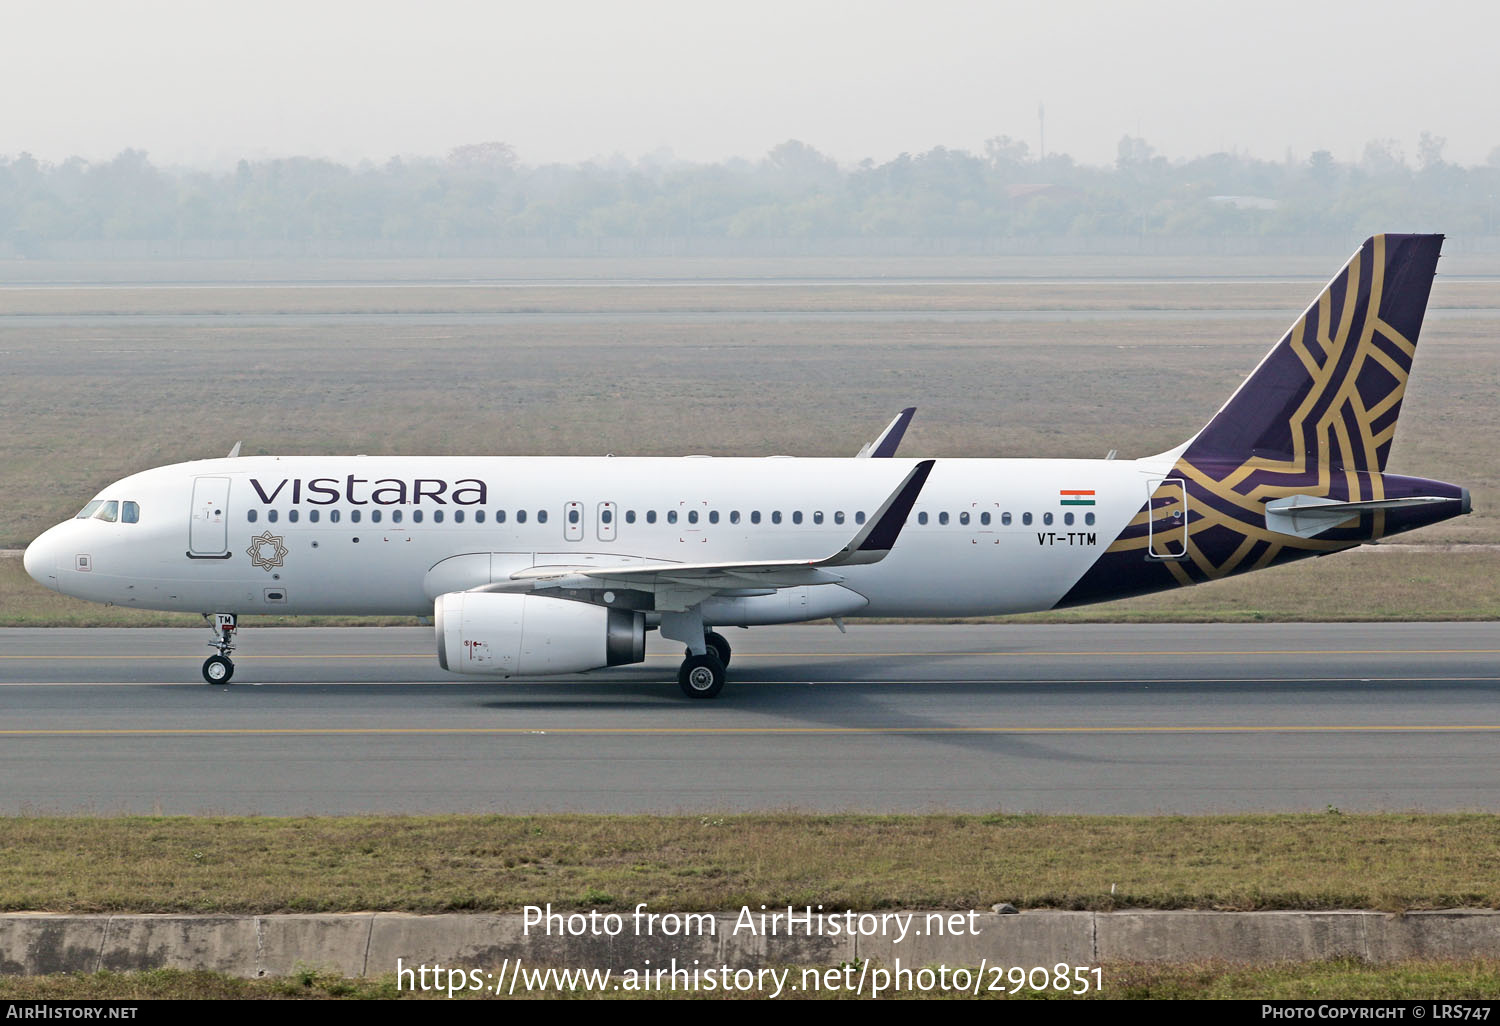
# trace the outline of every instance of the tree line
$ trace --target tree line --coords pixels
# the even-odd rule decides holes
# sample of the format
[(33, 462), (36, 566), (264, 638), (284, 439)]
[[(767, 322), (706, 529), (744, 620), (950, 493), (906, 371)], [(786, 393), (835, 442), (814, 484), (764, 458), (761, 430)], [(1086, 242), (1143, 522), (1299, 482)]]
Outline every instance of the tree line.
[(1359, 236), (1392, 228), (1493, 236), (1500, 227), (1500, 147), (1483, 166), (1463, 166), (1443, 160), (1444, 140), (1423, 132), (1412, 161), (1393, 140), (1371, 141), (1358, 161), (1341, 162), (1324, 150), (1302, 160), (1265, 161), (1233, 152), (1169, 161), (1141, 138), (1122, 137), (1112, 166), (1081, 165), (1062, 152), (1035, 156), (1024, 142), (1002, 136), (987, 141), (982, 154), (941, 147), (845, 167), (796, 139), (780, 144), (763, 157), (694, 165), (662, 156), (526, 166), (504, 142), (459, 146), (443, 158), (400, 158), (352, 166), (308, 156), (240, 162), (231, 172), (159, 167), (142, 151), (129, 149), (106, 161), (41, 162), (26, 154), (0, 158), (0, 240), (21, 256), (45, 256), (49, 243), (124, 240), (392, 241), (653, 239), (792, 240), (1131, 236)]

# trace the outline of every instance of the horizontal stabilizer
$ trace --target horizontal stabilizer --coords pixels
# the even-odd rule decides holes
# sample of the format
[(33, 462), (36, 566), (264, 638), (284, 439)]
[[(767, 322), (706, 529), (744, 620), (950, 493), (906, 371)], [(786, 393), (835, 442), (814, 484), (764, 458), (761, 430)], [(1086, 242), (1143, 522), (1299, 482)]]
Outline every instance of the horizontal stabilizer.
[(1293, 495), (1268, 502), (1264, 508), (1267, 529), (1280, 533), (1305, 538), (1315, 537), (1367, 512), (1397, 509), (1453, 501), (1452, 497), (1434, 496), (1420, 496), (1374, 500), (1345, 502), (1312, 495)]

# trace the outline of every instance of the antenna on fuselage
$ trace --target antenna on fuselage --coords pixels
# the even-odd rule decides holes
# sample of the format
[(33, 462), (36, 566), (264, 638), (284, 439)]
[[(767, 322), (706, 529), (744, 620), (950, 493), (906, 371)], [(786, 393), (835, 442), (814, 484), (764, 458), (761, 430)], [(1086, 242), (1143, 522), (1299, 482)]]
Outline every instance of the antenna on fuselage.
[(226, 458), (236, 458), (239, 456), (242, 444), (242, 441), (237, 441), (229, 452)]

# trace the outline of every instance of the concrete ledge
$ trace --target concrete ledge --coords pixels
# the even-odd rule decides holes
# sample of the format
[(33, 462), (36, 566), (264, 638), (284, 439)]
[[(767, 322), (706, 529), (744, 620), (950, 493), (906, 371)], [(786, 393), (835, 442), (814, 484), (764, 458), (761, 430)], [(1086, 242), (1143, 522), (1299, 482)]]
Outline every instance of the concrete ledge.
[(1350, 957), (1376, 963), (1416, 958), (1500, 958), (1500, 911), (1456, 910), (1394, 914), (1361, 911), (1240, 913), (1195, 911), (1090, 913), (1038, 911), (1013, 915), (941, 913), (951, 927), (924, 931), (928, 913), (916, 913), (905, 939), (874, 931), (848, 933), (840, 916), (803, 921), (792, 933), (735, 932), (735, 916), (705, 917), (700, 932), (676, 936), (635, 936), (627, 913), (620, 934), (544, 935), (515, 914), (461, 914), (422, 916), (394, 913), (258, 916), (0, 914), (0, 974), (24, 975), (164, 968), (205, 969), (246, 977), (286, 975), (305, 965), (349, 976), (378, 976), (420, 965), (487, 969), (514, 958), (535, 965), (618, 969), (698, 964), (750, 968), (772, 965), (832, 965), (869, 959), (888, 965), (1002, 965), (1011, 966), (1094, 965), (1108, 961), (1201, 961), (1257, 962)]
[(110, 917), (102, 915), (11, 914), (0, 917), (0, 972), (9, 975), (27, 975), (76, 972), (93, 972), (99, 969)]
[(1213, 912), (1174, 911), (1170, 912), (1125, 912), (1096, 915), (1098, 957), (1108, 960), (1183, 962), (1222, 956), (1238, 962), (1307, 961), (1328, 958), (1368, 958), (1366, 939), (1368, 919), (1384, 917), (1362, 912), (1328, 913), (1272, 912), (1236, 914)]
[[(1064, 962), (1073, 965), (1097, 965), (1095, 912), (1050, 911), (1005, 915), (986, 913), (974, 916), (974, 932), (948, 930), (946, 935), (937, 935), (936, 929), (922, 936), (909, 936), (904, 940), (878, 936), (860, 938), (856, 944), (857, 960), (868, 958), (891, 966), (899, 956), (902, 966), (937, 964), (977, 966), (986, 959), (989, 965), (1053, 966)], [(919, 912), (914, 927), (921, 930), (926, 916)]]
[(160, 915), (156, 916), (111, 916), (108, 921), (97, 968), (119, 971), (148, 967), (210, 970), (236, 976), (256, 976), (259, 948), (257, 922), (254, 918), (233, 916)]

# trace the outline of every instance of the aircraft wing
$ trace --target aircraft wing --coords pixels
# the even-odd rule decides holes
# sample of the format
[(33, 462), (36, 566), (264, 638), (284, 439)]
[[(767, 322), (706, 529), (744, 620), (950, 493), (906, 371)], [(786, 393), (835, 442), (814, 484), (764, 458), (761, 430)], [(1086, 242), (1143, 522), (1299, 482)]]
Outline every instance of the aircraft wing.
[(856, 458), (888, 458), (893, 457), (915, 413), (915, 406), (903, 409), (874, 440), (868, 443), (856, 454)]
[[(925, 460), (918, 463), (849, 542), (833, 554), (817, 559), (693, 563), (657, 562), (636, 562), (613, 565), (561, 565), (529, 567), (510, 573), (510, 582), (529, 583), (535, 588), (627, 588), (698, 596), (697, 600), (728, 591), (772, 591), (782, 588), (837, 583), (844, 579), (829, 569), (878, 562), (890, 552), (936, 461)], [(490, 585), (486, 591), (505, 586)]]

